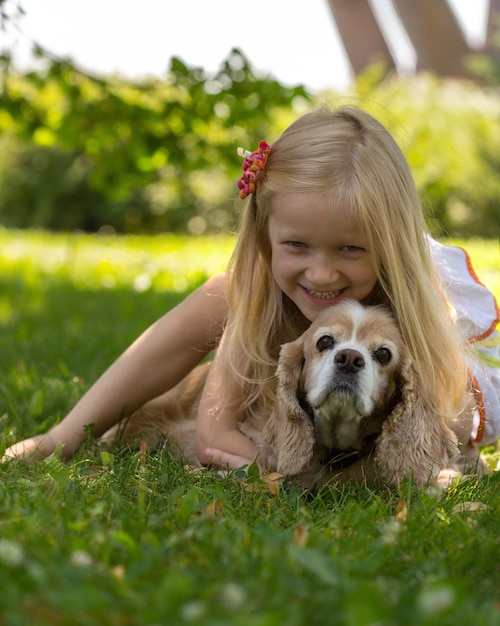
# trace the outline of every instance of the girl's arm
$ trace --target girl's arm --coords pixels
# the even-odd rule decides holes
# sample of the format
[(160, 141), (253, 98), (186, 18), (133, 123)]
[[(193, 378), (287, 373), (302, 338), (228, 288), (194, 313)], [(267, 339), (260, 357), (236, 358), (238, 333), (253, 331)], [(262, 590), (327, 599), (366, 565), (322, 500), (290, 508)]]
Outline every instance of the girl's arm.
[(209, 372), (201, 400), (197, 418), (197, 427), (196, 444), (197, 456), (202, 464), (210, 464), (223, 468), (229, 467), (234, 469), (253, 462), (257, 455), (257, 449), (253, 442), (244, 435), (239, 429), (239, 423), (241, 419), (241, 406), (240, 385), (231, 369), (226, 366), (227, 352), (227, 337), (228, 333), (226, 329)]
[(227, 314), (227, 303), (224, 289), (225, 277), (221, 274), (208, 281), (150, 327), (123, 353), (97, 381), (62, 421), (47, 433), (16, 443), (6, 451), (4, 458), (20, 457), (43, 458), (55, 451), (58, 446), (62, 446), (62, 454), (69, 458), (86, 439), (88, 427), (92, 426), (92, 434), (98, 436), (146, 402), (177, 384), (219, 341)]

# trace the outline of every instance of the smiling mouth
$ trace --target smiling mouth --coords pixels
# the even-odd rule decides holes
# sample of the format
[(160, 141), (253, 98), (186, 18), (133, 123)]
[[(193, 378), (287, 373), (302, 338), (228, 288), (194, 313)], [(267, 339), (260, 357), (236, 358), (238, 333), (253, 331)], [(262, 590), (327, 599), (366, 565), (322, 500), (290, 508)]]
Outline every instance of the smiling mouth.
[(342, 292), (342, 290), (328, 291), (319, 291), (308, 289), (307, 288), (307, 292), (314, 298), (327, 300), (335, 298)]

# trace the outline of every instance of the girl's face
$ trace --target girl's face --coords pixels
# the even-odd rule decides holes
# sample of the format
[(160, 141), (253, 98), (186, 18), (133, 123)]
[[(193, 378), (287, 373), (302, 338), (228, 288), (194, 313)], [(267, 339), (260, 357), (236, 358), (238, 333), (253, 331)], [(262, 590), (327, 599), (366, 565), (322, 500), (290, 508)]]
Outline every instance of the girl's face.
[(279, 288), (290, 298), (309, 321), (313, 321), (322, 310), (337, 303), (343, 298), (351, 298), (361, 302), (370, 295), (376, 284), (377, 279), (365, 237), (351, 211), (345, 206), (331, 204), (327, 197), (317, 194), (302, 194), (293, 193), (276, 196), (272, 201), (268, 224), (272, 256), (272, 273)]

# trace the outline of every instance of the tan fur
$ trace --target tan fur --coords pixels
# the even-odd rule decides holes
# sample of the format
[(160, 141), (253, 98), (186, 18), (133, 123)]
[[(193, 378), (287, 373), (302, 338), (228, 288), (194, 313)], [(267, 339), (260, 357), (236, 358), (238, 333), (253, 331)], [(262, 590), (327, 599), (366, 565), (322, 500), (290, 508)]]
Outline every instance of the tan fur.
[[(426, 390), (416, 388), (413, 364), (392, 317), (381, 308), (364, 308), (356, 302), (346, 301), (323, 312), (297, 340), (282, 346), (277, 372), (276, 401), (271, 415), (257, 414), (243, 421), (240, 429), (254, 441), (260, 451), (259, 466), (270, 467), (284, 474), (295, 476), (306, 486), (323, 484), (333, 478), (378, 481), (394, 486), (412, 472), (415, 484), (424, 485), (435, 478), (459, 452), (457, 438), (450, 426), (424, 411), (422, 398)], [(195, 451), (195, 420), (209, 365), (205, 364), (195, 370), (175, 388), (150, 402), (105, 434), (103, 438), (108, 444), (127, 443), (143, 438), (154, 448), (162, 440), (187, 462), (199, 466)], [(342, 450), (347, 449), (366, 450), (365, 456), (351, 465), (339, 468), (326, 463), (332, 447)], [(363, 355), (351, 369), (360, 370), (340, 374), (340, 383), (354, 390), (338, 401), (338, 359), (358, 354)], [(387, 364), (380, 365), (372, 355), (381, 347), (389, 347), (392, 357)], [(334, 347), (319, 352), (318, 339), (327, 335), (334, 338)], [(365, 414), (363, 410), (365, 404), (370, 410)], [(371, 393), (369, 401), (364, 395)]]

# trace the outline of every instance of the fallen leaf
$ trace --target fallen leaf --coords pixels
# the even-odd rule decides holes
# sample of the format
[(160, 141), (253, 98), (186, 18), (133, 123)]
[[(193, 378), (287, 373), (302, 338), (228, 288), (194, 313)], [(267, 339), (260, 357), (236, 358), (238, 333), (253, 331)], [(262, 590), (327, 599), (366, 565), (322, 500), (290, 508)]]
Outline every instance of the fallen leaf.
[(458, 513), (469, 512), (480, 511), (488, 509), (487, 505), (481, 502), (464, 502), (456, 505), (452, 508), (452, 513)]
[(295, 544), (302, 548), (304, 548), (307, 544), (309, 536), (309, 530), (307, 526), (301, 524), (295, 528), (293, 532), (293, 540)]
[(394, 516), (397, 520), (404, 521), (406, 521), (408, 515), (408, 511), (407, 507), (406, 502), (402, 501), (400, 501), (397, 506), (396, 509), (396, 513)]
[(223, 512), (223, 504), (222, 500), (215, 498), (210, 504), (206, 506), (203, 512), (207, 517), (215, 517), (221, 515)]
[(284, 478), (283, 475), (276, 472), (272, 472), (262, 476), (262, 480), (264, 481), (268, 489), (272, 495), (277, 496), (279, 493), (279, 489), (280, 485)]
[(139, 448), (139, 457), (141, 465), (144, 465), (146, 461), (146, 455), (148, 447), (147, 443), (144, 439), (140, 441)]
[(277, 472), (271, 472), (262, 476), (262, 480), (269, 481), (277, 481), (281, 482), (285, 477), (285, 476)]
[(248, 492), (269, 492), (275, 496), (279, 496), (279, 487), (281, 482), (285, 476), (276, 472), (272, 472), (261, 476), (259, 480), (254, 482), (242, 482), (243, 489)]

